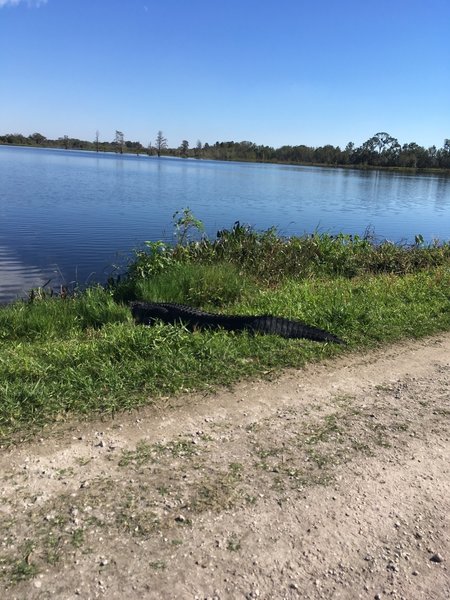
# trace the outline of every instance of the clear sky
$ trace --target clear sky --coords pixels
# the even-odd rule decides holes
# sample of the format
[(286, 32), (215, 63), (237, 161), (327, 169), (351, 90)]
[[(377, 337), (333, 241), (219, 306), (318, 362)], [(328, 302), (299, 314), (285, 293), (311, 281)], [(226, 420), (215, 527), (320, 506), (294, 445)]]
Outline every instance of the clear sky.
[(377, 132), (386, 131), (403, 143), (414, 141), (425, 146), (442, 146), (445, 138), (450, 138), (450, 0), (0, 0), (0, 134), (39, 132), (52, 139), (65, 135), (93, 141), (97, 129), (101, 140), (113, 140), (116, 129), (123, 131), (126, 139), (148, 144), (161, 128), (173, 148), (186, 138), (190, 143), (247, 140), (278, 147), (284, 144), (317, 146), (329, 143), (343, 147), (351, 140), (358, 145)]

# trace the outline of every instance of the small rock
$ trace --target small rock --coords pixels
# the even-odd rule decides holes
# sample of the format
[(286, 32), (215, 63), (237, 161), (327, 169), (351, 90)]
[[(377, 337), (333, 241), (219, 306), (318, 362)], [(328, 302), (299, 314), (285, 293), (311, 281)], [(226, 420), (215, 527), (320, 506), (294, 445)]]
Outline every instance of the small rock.
[(437, 563), (442, 563), (444, 560), (443, 556), (439, 553), (436, 553), (431, 556), (430, 561)]
[(176, 522), (185, 522), (187, 518), (182, 515), (178, 515), (175, 519)]
[(399, 571), (399, 567), (398, 566), (395, 562), (391, 560), (387, 565), (387, 569), (394, 572), (398, 572)]

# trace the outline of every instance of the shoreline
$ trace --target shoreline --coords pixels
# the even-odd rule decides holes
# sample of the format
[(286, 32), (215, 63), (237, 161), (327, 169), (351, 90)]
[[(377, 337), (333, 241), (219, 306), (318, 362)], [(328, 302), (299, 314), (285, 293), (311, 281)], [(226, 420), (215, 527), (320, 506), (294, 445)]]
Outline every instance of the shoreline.
[[(348, 236), (315, 235), (300, 240), (277, 237), (271, 229), (261, 234), (236, 223), (232, 230), (226, 230), (214, 241), (171, 246), (160, 242), (149, 242), (146, 248), (137, 252), (125, 278), (84, 290), (62, 288), (57, 296), (42, 288), (33, 290), (26, 301), (0, 308), (0, 341), (2, 348), (0, 383), (3, 395), (0, 405), (0, 436), (5, 440), (37, 434), (51, 423), (75, 414), (117, 414), (186, 390), (204, 391), (293, 367), (403, 339), (417, 338), (450, 329), (450, 245), (427, 247), (417, 244), (410, 248), (386, 244), (375, 246), (365, 239)], [(188, 322), (164, 309), (153, 311), (149, 322), (136, 323), (129, 304), (135, 302), (187, 305)], [(185, 239), (186, 229), (203, 225), (186, 208), (176, 222), (180, 240)], [(198, 329), (195, 314), (219, 313), (200, 322), (224, 327)], [(226, 331), (238, 321), (256, 332)], [(318, 330), (329, 332), (329, 338), (322, 335), (305, 340)], [(338, 339), (347, 343), (345, 347), (326, 341)]]
[(266, 161), (262, 161), (246, 159), (226, 159), (186, 157), (176, 156), (162, 153), (160, 157), (155, 154), (150, 154), (146, 151), (138, 152), (116, 152), (103, 150), (87, 149), (78, 149), (74, 148), (67, 149), (54, 146), (39, 146), (23, 144), (7, 144), (0, 142), (0, 146), (16, 148), (24, 148), (41, 150), (57, 150), (63, 152), (86, 152), (91, 154), (136, 157), (137, 158), (148, 158), (157, 159), (161, 158), (194, 161), (205, 161), (231, 163), (242, 163), (266, 165), (292, 166), (331, 169), (340, 169), (360, 171), (373, 171), (390, 172), (402, 174), (421, 175), (439, 175), (450, 176), (450, 169), (437, 168), (431, 167), (421, 168), (390, 166), (378, 166), (365, 164), (357, 165), (325, 163)]

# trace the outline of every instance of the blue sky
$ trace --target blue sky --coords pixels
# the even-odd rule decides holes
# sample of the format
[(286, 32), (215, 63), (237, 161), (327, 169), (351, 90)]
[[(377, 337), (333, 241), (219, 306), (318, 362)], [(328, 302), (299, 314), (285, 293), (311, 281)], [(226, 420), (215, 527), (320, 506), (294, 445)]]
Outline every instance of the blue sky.
[(450, 0), (45, 0), (0, 0), (0, 134), (19, 132), (28, 135), (38, 130), (51, 139), (64, 135), (93, 140), (98, 129), (102, 140), (113, 140), (116, 128), (124, 132), (125, 139), (138, 140), (147, 145), (161, 128), (173, 147), (186, 138), (192, 146), (198, 141), (248, 140), (267, 145), (302, 144), (317, 146), (329, 143), (343, 147), (351, 140), (358, 145), (379, 131), (387, 131), (402, 143), (414, 141), (424, 146), (441, 145), (450, 134)]

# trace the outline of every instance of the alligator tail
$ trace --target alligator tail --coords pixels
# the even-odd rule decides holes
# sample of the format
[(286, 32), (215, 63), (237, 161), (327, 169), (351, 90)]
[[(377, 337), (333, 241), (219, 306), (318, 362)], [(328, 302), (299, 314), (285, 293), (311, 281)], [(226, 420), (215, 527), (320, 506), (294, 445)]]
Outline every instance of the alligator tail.
[(345, 344), (345, 342), (333, 334), (319, 328), (305, 324), (299, 321), (268, 315), (253, 317), (251, 325), (251, 330), (262, 333), (278, 335), (285, 338), (292, 339), (302, 338), (320, 342), (330, 342), (338, 344)]

